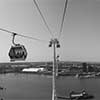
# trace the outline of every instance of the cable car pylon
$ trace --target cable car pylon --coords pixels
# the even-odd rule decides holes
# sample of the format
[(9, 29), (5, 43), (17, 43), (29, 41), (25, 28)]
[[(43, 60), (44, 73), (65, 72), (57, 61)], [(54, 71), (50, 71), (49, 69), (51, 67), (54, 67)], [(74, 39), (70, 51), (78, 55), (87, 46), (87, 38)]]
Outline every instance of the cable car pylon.
[(51, 39), (49, 46), (49, 47), (53, 47), (53, 62), (52, 75), (52, 100), (57, 100), (56, 89), (56, 48), (59, 48), (60, 46), (59, 41), (55, 38), (53, 39)]

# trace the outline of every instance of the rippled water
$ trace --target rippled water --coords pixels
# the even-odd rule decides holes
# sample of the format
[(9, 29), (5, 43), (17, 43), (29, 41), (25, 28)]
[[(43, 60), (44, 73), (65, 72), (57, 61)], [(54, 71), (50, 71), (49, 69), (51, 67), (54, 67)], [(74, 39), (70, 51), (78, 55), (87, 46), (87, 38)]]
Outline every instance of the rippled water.
[[(6, 88), (6, 90), (1, 91), (1, 94), (0, 94), (4, 99), (5, 100), (51, 100), (52, 92), (52, 80), (51, 76), (43, 76), (31, 74), (7, 74), (3, 75), (0, 75), (0, 82), (1, 86), (7, 87)], [(92, 100), (100, 100), (100, 81), (99, 77), (98, 79), (82, 79), (80, 80), (76, 78), (72, 77), (61, 77), (56, 80), (57, 95), (66, 96), (70, 93), (69, 92), (73, 90), (78, 91), (82, 90), (83, 88), (87, 90), (87, 91), (95, 96), (95, 99)]]

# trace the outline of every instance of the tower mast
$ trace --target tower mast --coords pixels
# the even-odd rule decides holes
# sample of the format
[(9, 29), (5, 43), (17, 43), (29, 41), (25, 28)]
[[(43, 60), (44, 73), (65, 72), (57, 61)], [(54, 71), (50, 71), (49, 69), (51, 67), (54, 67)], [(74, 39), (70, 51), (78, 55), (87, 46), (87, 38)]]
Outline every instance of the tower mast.
[(56, 91), (56, 47), (59, 48), (60, 47), (59, 42), (56, 38), (52, 39), (51, 40), (49, 46), (50, 47), (54, 46), (53, 47), (53, 63), (52, 76), (52, 100), (57, 100)]

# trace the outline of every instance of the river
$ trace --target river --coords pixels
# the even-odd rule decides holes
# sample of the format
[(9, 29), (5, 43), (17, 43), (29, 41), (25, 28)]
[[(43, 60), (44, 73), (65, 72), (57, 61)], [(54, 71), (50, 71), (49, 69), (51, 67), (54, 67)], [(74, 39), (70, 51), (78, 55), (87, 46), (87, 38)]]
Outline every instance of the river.
[[(2, 91), (0, 91), (0, 95), (5, 99), (3, 100), (51, 100), (52, 92), (52, 80), (51, 76), (36, 75), (32, 74), (17, 74), (11, 73), (9, 74), (0, 74), (0, 82), (1, 86), (5, 86), (3, 87), (7, 88)], [(66, 96), (68, 96), (69, 92), (73, 90), (74, 91), (79, 91), (83, 89), (84, 89), (89, 93), (94, 95), (95, 97), (95, 98), (91, 100), (100, 100), (100, 80), (99, 78), (95, 79), (91, 78), (92, 79), (78, 79), (74, 77), (59, 77), (56, 81), (56, 87), (57, 95)], [(62, 99), (57, 99), (60, 100)]]

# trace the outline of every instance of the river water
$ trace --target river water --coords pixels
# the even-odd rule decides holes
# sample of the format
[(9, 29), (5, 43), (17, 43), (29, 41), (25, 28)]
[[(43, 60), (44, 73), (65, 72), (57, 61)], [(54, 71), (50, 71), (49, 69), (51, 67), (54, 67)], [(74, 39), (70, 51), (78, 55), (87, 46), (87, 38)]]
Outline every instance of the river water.
[[(51, 100), (52, 94), (52, 80), (51, 76), (36, 75), (32, 74), (17, 74), (11, 73), (13, 74), (1, 74), (0, 77), (0, 83), (2, 87), (3, 85), (6, 89), (2, 91), (0, 91), (0, 95), (5, 99), (3, 100)], [(74, 91), (79, 91), (83, 89), (84, 89), (89, 93), (94, 95), (96, 97), (92, 100), (100, 100), (100, 80), (99, 78), (93, 79), (94, 78), (88, 79), (78, 79), (74, 77), (59, 77), (56, 81), (56, 89), (57, 95), (64, 96), (68, 96), (69, 92), (73, 90)], [(60, 100), (62, 99), (57, 99)]]

